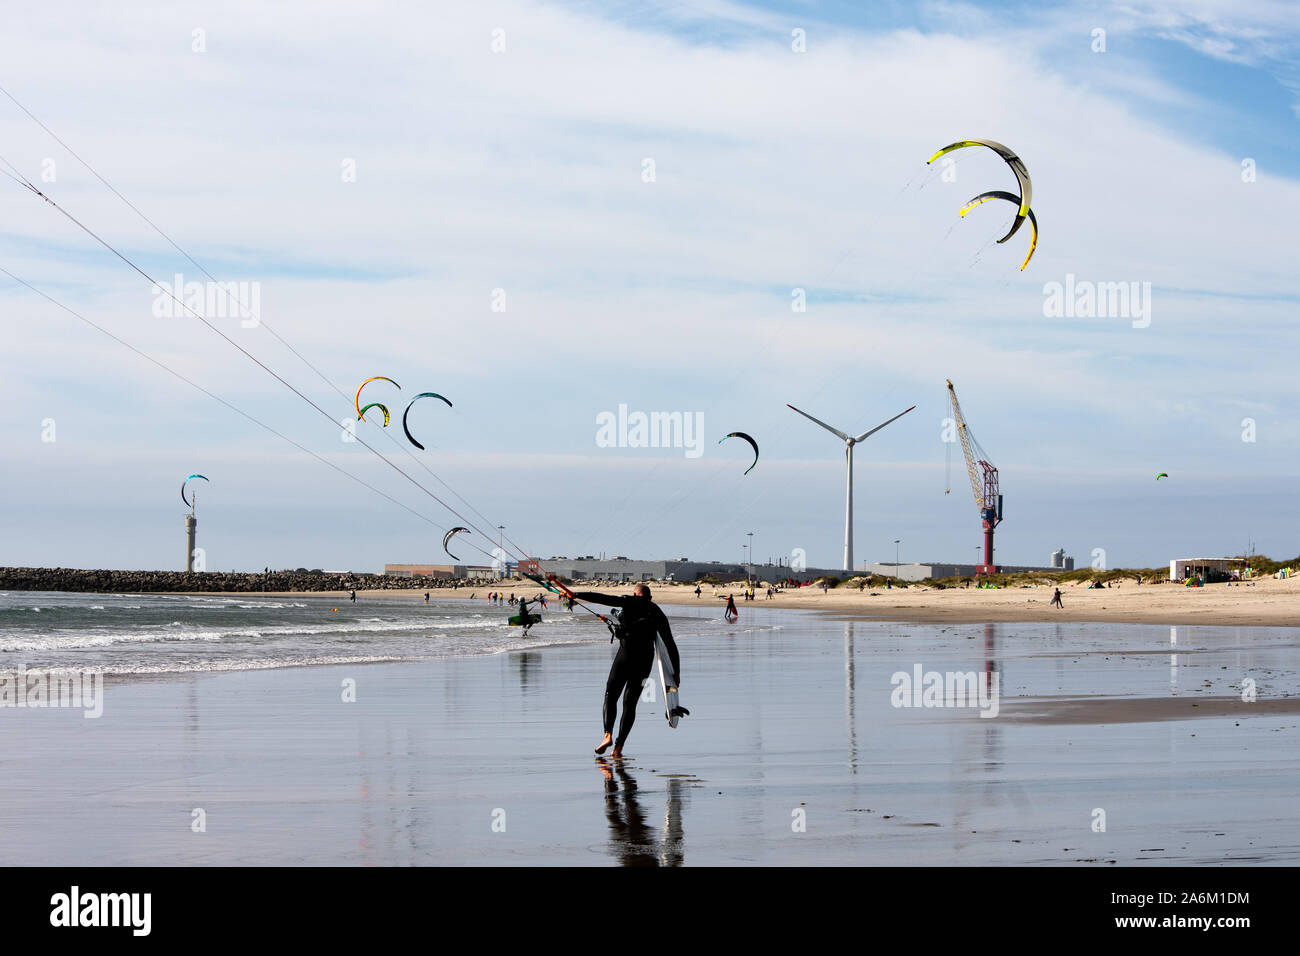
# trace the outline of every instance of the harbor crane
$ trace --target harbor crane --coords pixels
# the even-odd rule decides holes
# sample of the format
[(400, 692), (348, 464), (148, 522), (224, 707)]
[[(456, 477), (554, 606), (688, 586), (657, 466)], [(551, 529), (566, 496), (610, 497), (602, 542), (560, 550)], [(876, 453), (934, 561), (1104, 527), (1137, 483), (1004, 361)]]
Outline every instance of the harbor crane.
[(994, 546), (994, 530), (1003, 518), (1003, 496), (999, 490), (998, 469), (989, 461), (989, 457), (972, 435), (963, 415), (951, 380), (946, 381), (958, 438), (961, 445), (974, 498), (983, 524), (984, 538), (984, 550), (983, 563), (977, 567), (976, 575), (998, 573), (998, 568), (993, 564)]

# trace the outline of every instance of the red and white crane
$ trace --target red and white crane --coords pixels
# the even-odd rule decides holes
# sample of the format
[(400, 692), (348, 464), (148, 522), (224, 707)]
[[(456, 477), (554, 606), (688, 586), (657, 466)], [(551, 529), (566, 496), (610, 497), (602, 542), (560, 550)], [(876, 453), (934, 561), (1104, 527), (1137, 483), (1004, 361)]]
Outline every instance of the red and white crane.
[(963, 452), (974, 498), (983, 523), (984, 539), (984, 554), (983, 563), (977, 567), (976, 575), (997, 573), (998, 569), (993, 563), (994, 547), (994, 530), (1003, 518), (1003, 497), (999, 490), (998, 469), (988, 460), (989, 456), (974, 438), (964, 418), (951, 381), (946, 380), (957, 433)]

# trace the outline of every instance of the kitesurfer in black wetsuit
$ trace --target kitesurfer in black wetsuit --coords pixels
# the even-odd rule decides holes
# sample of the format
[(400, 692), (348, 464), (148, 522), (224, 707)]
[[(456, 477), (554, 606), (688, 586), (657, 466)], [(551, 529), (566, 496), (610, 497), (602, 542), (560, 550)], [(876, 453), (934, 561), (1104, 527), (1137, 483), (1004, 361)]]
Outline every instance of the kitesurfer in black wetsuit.
[[(633, 595), (617, 596), (591, 592), (579, 592), (572, 595), (575, 600), (621, 608), (619, 629), (623, 637), (607, 678), (603, 707), (604, 738), (594, 752), (601, 755), (613, 743), (612, 757), (622, 757), (622, 749), (635, 720), (637, 703), (643, 683), (650, 674), (654, 659), (656, 634), (662, 637), (672, 664), (672, 684), (680, 686), (680, 659), (668, 620), (660, 608), (651, 601), (648, 585), (637, 584)], [(623, 694), (623, 711), (617, 739), (613, 735), (619, 694)]]

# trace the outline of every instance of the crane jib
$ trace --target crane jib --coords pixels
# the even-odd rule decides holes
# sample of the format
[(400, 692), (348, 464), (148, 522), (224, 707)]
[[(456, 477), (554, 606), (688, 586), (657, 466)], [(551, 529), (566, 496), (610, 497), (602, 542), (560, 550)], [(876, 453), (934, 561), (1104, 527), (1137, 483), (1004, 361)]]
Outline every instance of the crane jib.
[(984, 539), (984, 561), (977, 569), (977, 574), (996, 572), (997, 568), (993, 562), (993, 530), (1003, 519), (1003, 496), (1000, 492), (998, 470), (988, 459), (987, 455), (971, 433), (960, 407), (952, 382), (948, 379), (947, 384), (957, 436), (962, 448), (974, 500), (983, 523)]

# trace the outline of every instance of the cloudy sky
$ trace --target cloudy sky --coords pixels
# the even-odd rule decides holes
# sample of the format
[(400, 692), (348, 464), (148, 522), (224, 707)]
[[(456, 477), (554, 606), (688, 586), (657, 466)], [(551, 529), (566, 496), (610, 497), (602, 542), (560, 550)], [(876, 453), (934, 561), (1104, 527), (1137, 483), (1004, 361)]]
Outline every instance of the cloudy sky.
[[(1058, 546), (1086, 565), (1101, 548), (1108, 566), (1155, 566), (1181, 555), (1296, 552), (1294, 368), (1297, 353), (1294, 219), (1300, 208), (1300, 26), (1287, 2), (963, 3), (658, 2), (282, 3), (90, 5), (55, 1), (9, 15), (0, 50), (0, 170), (27, 179), (156, 281), (207, 279), (152, 223), (217, 279), (255, 284), (260, 326), (224, 316), (167, 315), (149, 281), (9, 176), (0, 177), (0, 265), (59, 304), (0, 274), (4, 415), (0, 564), (174, 569), (184, 562), (182, 478), (199, 471), (199, 536), (211, 569), (311, 566), (379, 571), (384, 563), (440, 561), (442, 529), (464, 523), (504, 533), (528, 553), (740, 560), (750, 531), (760, 561), (804, 550), (811, 566), (839, 566), (843, 531), (843, 445), (785, 407), (789, 402), (853, 434), (917, 406), (856, 450), (856, 560), (933, 560), (972, 561), (983, 537), (960, 455), (941, 440), (951, 378), (973, 431), (1000, 471), (1006, 517), (997, 534), (999, 563), (1043, 565)], [(996, 202), (956, 215), (977, 192), (1016, 189), (1009, 169), (989, 150), (959, 150), (950, 168), (924, 162), (940, 146), (964, 138), (991, 138), (1013, 147), (1032, 172), (1039, 248), (1023, 273), (1028, 227), (1000, 246), (1014, 209)], [(704, 426), (695, 448), (601, 447), (596, 420), (617, 410), (684, 413)], [(1148, 288), (1143, 315), (1045, 315), (1054, 282)], [(394, 412), (389, 429), (366, 422), (357, 432), (406, 474), (342, 434), (357, 384), (379, 374), (365, 394)], [(278, 437), (60, 308), (74, 311), (283, 436)], [(455, 406), (424, 400), (410, 412), (423, 453), (404, 441), (400, 414), (420, 391), (443, 393)], [(717, 440), (740, 429), (762, 445), (757, 468), (741, 442)], [(316, 410), (240, 351), (246, 350), (329, 414)]]

